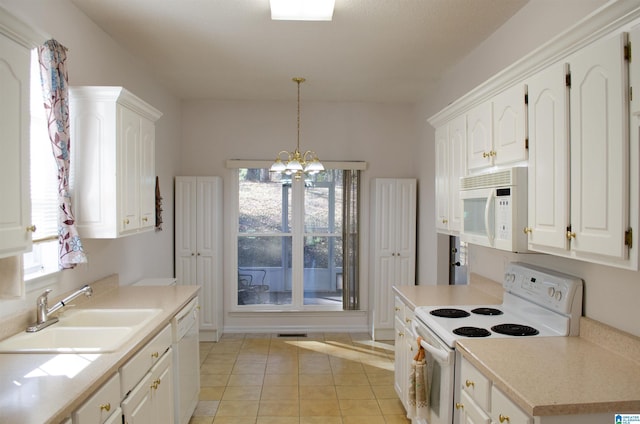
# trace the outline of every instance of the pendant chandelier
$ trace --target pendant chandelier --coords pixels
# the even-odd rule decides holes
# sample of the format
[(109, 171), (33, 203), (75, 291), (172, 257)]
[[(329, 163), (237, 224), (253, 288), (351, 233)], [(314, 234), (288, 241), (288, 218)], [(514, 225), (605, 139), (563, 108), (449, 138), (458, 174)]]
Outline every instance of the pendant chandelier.
[(300, 84), (305, 82), (305, 78), (300, 77), (296, 77), (291, 80), (297, 83), (297, 144), (296, 148), (293, 152), (281, 151), (279, 152), (275, 161), (269, 171), (283, 173), (287, 175), (293, 175), (296, 180), (300, 180), (304, 174), (314, 175), (319, 172), (324, 171), (324, 167), (318, 158), (315, 152), (308, 150), (303, 153), (300, 152)]

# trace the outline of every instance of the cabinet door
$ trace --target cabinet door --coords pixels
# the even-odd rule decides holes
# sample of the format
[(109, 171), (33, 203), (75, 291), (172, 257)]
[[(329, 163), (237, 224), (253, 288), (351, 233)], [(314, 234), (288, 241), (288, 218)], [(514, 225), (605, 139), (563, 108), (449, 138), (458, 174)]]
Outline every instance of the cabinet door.
[(396, 276), (399, 285), (415, 284), (415, 244), (416, 222), (416, 184), (415, 180), (409, 179), (399, 179), (396, 185), (395, 204), (393, 205), (396, 209), (393, 231), (395, 234), (395, 252), (398, 259), (397, 270), (400, 274)]
[[(640, 114), (640, 65), (637, 59), (629, 64), (630, 68), (630, 73), (629, 71), (630, 78), (631, 94), (634, 90), (636, 95), (632, 95), (631, 102), (631, 112), (634, 116)], [(632, 50), (631, 57), (640, 58), (640, 25), (638, 25), (633, 28), (629, 34), (629, 41)]]
[(196, 177), (176, 177), (175, 184), (175, 257), (176, 275), (177, 283), (181, 285), (192, 285), (197, 283), (196, 276), (196, 252), (197, 248), (196, 241), (197, 232), (196, 221)]
[(465, 114), (449, 122), (449, 138), (448, 142), (449, 146), (449, 191), (448, 195), (449, 203), (449, 230), (455, 233), (460, 232), (462, 225), (462, 205), (459, 194), (460, 192), (460, 178), (466, 175), (466, 157), (465, 153), (466, 143), (466, 126), (467, 120)]
[(172, 351), (170, 348), (151, 370), (151, 392), (153, 408), (155, 413), (155, 423), (168, 422), (173, 420), (174, 414), (174, 409), (172, 357)]
[(219, 210), (221, 206), (221, 182), (219, 177), (198, 177), (196, 185), (196, 226), (197, 230), (196, 243), (196, 282), (201, 288), (202, 309), (200, 315), (200, 328), (206, 330), (214, 330), (220, 325), (217, 318), (221, 305), (218, 287), (221, 283), (219, 276), (221, 271), (221, 253), (218, 247), (223, 234), (220, 234), (221, 222)]
[(481, 409), (465, 392), (461, 392), (460, 397), (460, 402), (456, 406), (459, 412), (459, 424), (491, 424), (491, 419), (484, 410)]
[(528, 184), (528, 226), (530, 230), (528, 238), (530, 249), (536, 250), (542, 247), (550, 247), (565, 250), (569, 247), (566, 232), (569, 221), (569, 138), (567, 117), (568, 111), (568, 88), (565, 81), (566, 70), (564, 63), (558, 63), (539, 73), (527, 81), (529, 100), (528, 112), (529, 120), (529, 161)]
[(73, 424), (101, 424), (117, 412), (118, 406), (120, 402), (120, 381), (119, 374), (117, 373), (112, 377), (75, 411), (72, 415)]
[(140, 118), (140, 173), (139, 177), (140, 187), (140, 228), (142, 229), (155, 227), (155, 151), (155, 124), (146, 118)]
[(628, 225), (629, 152), (628, 137), (627, 68), (624, 58), (625, 35), (621, 35), (600, 41), (580, 51), (570, 58), (571, 83), (570, 96), (571, 138), (571, 232), (575, 235), (571, 242), (571, 249), (579, 253), (603, 255), (615, 258), (626, 259), (628, 253), (624, 235)]
[(435, 130), (435, 176), (436, 224), (436, 229), (441, 230), (448, 234), (449, 224), (449, 198), (451, 194), (449, 187), (450, 180), (449, 177), (449, 168), (450, 164), (449, 155), (449, 148), (448, 125), (445, 125)]
[(139, 228), (140, 222), (140, 129), (140, 117), (136, 113), (125, 107), (118, 105), (119, 133), (118, 151), (119, 181), (119, 193), (120, 209), (119, 224), (120, 232), (125, 233)]
[(519, 84), (500, 93), (492, 100), (493, 104), (493, 150), (495, 153), (494, 164), (498, 165), (526, 160), (526, 109), (525, 98), (526, 88), (523, 84)]
[(153, 409), (152, 399), (153, 381), (151, 373), (147, 373), (137, 386), (136, 386), (122, 403), (122, 408), (124, 420), (127, 424), (151, 424), (156, 423), (155, 418), (155, 412)]
[(467, 165), (469, 170), (476, 170), (493, 165), (492, 120), (492, 103), (488, 101), (477, 106), (468, 112), (467, 117)]
[(408, 406), (407, 401), (407, 388), (408, 380), (406, 376), (408, 373), (408, 368), (409, 364), (406, 363), (405, 352), (405, 336), (404, 324), (400, 317), (396, 315), (394, 320), (395, 326), (394, 361), (394, 385), (396, 393), (406, 410)]
[(29, 50), (4, 36), (0, 35), (0, 105), (0, 130), (2, 134), (1, 141), (3, 163), (0, 169), (0, 198), (2, 202), (0, 209), (0, 258), (14, 255), (29, 250), (31, 243), (31, 232), (26, 230), (31, 224), (29, 169), (29, 96), (30, 54)]

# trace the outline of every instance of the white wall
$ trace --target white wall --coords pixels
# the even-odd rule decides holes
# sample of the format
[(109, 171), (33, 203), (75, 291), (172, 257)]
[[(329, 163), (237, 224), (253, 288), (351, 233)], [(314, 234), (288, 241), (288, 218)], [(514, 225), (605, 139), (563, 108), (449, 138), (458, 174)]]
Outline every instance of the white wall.
[[(321, 160), (349, 160), (366, 161), (369, 167), (363, 174), (362, 198), (363, 212), (361, 224), (362, 242), (361, 258), (366, 261), (368, 256), (369, 217), (367, 207), (369, 203), (369, 182), (372, 177), (416, 177), (417, 167), (415, 149), (418, 138), (417, 117), (415, 107), (409, 104), (305, 102), (303, 91), (301, 97), (301, 150), (314, 149)], [(277, 151), (294, 149), (296, 144), (296, 103), (283, 101), (219, 101), (195, 100), (183, 102), (182, 158), (179, 171), (184, 175), (218, 175), (225, 178), (225, 198), (227, 202), (231, 201), (228, 189), (231, 177), (225, 166), (226, 159), (244, 159), (273, 160)], [(237, 313), (225, 317), (225, 328), (245, 325)], [(292, 325), (300, 322), (301, 317), (288, 317), (277, 322), (281, 325)], [(227, 271), (225, 287), (232, 287), (237, 276), (235, 272)], [(236, 224), (225, 215), (225, 229), (233, 228)], [(361, 280), (366, 285), (368, 268), (365, 263)], [(360, 314), (358, 320), (352, 321), (353, 325), (367, 325)], [(233, 254), (234, 250), (227, 243), (224, 250)], [(315, 317), (315, 324), (324, 319)], [(366, 305), (366, 291), (362, 300)], [(335, 325), (325, 319), (326, 325)]]
[[(606, 2), (602, 0), (535, 0), (530, 2), (510, 20), (462, 61), (447, 73), (440, 82), (437, 92), (422, 105), (422, 116), (427, 118), (445, 107), (450, 103), (575, 23)], [(539, 254), (512, 254), (479, 247), (470, 246), (470, 271), (501, 282), (506, 262), (515, 260), (535, 264), (579, 276), (585, 280), (584, 315), (636, 335), (640, 335), (640, 310), (637, 306), (637, 301), (640, 297), (640, 273)], [(435, 284), (443, 281), (435, 279), (433, 270), (436, 266), (442, 275), (446, 274), (447, 260), (443, 258), (435, 264), (436, 259), (424, 251), (434, 250), (442, 236), (434, 237), (433, 212), (421, 210), (420, 218), (421, 226), (419, 237), (421, 248), (421, 260), (431, 265), (419, 269), (419, 281), (424, 284)], [(434, 130), (425, 122), (421, 149), (426, 152), (433, 151)], [(423, 204), (433, 197), (433, 188), (426, 189), (423, 185), (422, 200)], [(432, 179), (432, 169), (421, 168), (419, 172), (422, 180)]]
[[(127, 53), (82, 13), (69, 0), (32, 1), (13, 0), (0, 0), (0, 5), (44, 35), (56, 39), (68, 48), (68, 72), (71, 85), (122, 85), (164, 113), (156, 125), (156, 171), (159, 177), (164, 209), (164, 231), (133, 236), (118, 240), (83, 240), (89, 262), (74, 269), (62, 272), (62, 282), (54, 290), (53, 294), (65, 292), (113, 273), (119, 273), (121, 284), (128, 284), (143, 277), (158, 276), (173, 276), (173, 177), (177, 172), (180, 151), (178, 142), (180, 138), (180, 102), (153, 79), (153, 69), (148, 69), (135, 58)], [(36, 293), (30, 293), (25, 300), (0, 300), (0, 317), (9, 315), (17, 311), (34, 308)]]

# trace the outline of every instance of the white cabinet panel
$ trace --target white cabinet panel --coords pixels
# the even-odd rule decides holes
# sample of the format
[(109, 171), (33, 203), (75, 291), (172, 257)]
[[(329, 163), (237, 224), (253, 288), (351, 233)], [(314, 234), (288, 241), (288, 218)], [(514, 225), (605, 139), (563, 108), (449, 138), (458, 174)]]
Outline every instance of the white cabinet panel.
[(523, 84), (518, 84), (495, 96), (492, 101), (493, 103), (493, 147), (493, 164), (498, 165), (522, 161), (527, 159), (526, 150), (526, 127), (527, 123), (525, 98), (526, 88)]
[(0, 258), (11, 256), (27, 251), (31, 245), (31, 231), (26, 229), (31, 226), (29, 163), (29, 112), (30, 50), (0, 32), (0, 104), (0, 130), (2, 134), (0, 145), (2, 149), (3, 164), (0, 168), (0, 198), (2, 202), (0, 209)]
[(528, 219), (529, 233), (529, 249), (534, 250), (546, 247), (551, 247), (565, 250), (569, 247), (566, 232), (569, 221), (569, 137), (567, 116), (568, 112), (568, 88), (565, 81), (566, 72), (564, 63), (558, 63), (541, 72), (527, 81), (529, 101), (528, 109), (529, 135)]
[(621, 259), (627, 258), (628, 252), (624, 237), (629, 221), (628, 209), (629, 167), (628, 154), (629, 150), (628, 123), (627, 68), (624, 57), (624, 35), (599, 41), (569, 58), (571, 77), (570, 103), (571, 145), (571, 249), (579, 253), (596, 254)]
[(460, 177), (466, 175), (466, 116), (463, 115), (453, 120), (444, 126), (436, 129), (436, 227), (439, 232), (447, 234), (456, 234), (460, 231), (462, 218), (462, 210), (459, 195), (459, 187)]
[(469, 170), (475, 170), (487, 167), (492, 165), (492, 159), (495, 153), (492, 140), (493, 136), (492, 131), (492, 103), (488, 101), (475, 107), (467, 113), (467, 165)]
[(200, 337), (204, 341), (219, 340), (222, 330), (222, 181), (220, 177), (184, 177), (176, 177), (175, 188), (175, 251), (176, 277), (179, 284), (198, 284), (201, 288), (199, 296), (201, 305), (200, 316)]
[(100, 424), (105, 423), (115, 413), (117, 418), (121, 419), (121, 413), (119, 413), (120, 395), (120, 378), (118, 372), (112, 377), (72, 414), (72, 419), (74, 424)]

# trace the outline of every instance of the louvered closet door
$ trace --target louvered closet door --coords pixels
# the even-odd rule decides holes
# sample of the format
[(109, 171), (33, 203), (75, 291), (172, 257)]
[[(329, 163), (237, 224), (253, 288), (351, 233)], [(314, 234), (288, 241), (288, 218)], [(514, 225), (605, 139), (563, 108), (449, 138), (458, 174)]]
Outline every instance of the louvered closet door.
[(569, 60), (571, 73), (570, 105), (571, 115), (571, 226), (575, 237), (571, 242), (571, 249), (580, 253), (604, 255), (617, 258), (626, 258), (627, 251), (624, 241), (624, 233), (628, 225), (628, 185), (629, 181), (628, 136), (627, 66), (624, 57), (624, 35), (600, 41), (580, 51)]

